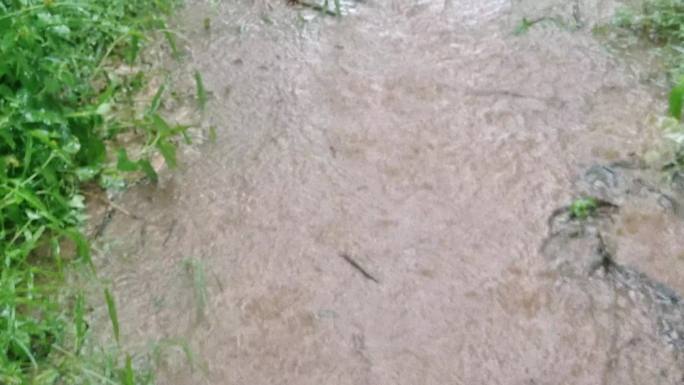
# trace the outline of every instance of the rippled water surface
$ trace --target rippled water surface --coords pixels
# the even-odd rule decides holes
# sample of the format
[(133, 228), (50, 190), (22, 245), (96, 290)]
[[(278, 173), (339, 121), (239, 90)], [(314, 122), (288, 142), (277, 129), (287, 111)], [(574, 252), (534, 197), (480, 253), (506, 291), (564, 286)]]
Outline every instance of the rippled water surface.
[[(652, 320), (626, 295), (604, 283), (585, 284), (559, 276), (540, 253), (551, 211), (572, 201), (575, 179), (590, 165), (618, 160), (643, 151), (657, 137), (650, 115), (660, 110), (662, 92), (640, 81), (640, 72), (610, 54), (591, 34), (591, 27), (613, 15), (615, 3), (591, 1), (447, 0), (393, 0), (346, 3), (348, 14), (340, 20), (286, 5), (286, 1), (241, 0), (211, 3), (193, 0), (177, 19), (190, 51), (184, 65), (199, 69), (212, 96), (207, 115), (219, 134), (216, 143), (189, 150), (182, 170), (170, 172), (160, 186), (141, 186), (130, 191), (120, 203), (144, 221), (118, 215), (104, 233), (110, 252), (100, 260), (101, 270), (114, 278), (123, 333), (129, 344), (139, 346), (162, 337), (183, 337), (195, 349), (199, 369), (191, 370), (182, 358), (165, 363), (159, 384), (575, 384), (683, 384), (681, 354), (657, 337)], [(619, 219), (625, 263), (644, 263), (648, 274), (683, 291), (684, 260), (668, 214), (635, 206)], [(511, 34), (520, 18), (548, 15), (568, 21), (567, 26), (540, 23), (521, 36)], [(375, 280), (369, 279), (341, 255), (346, 255)], [(578, 15), (583, 26), (570, 28)]]

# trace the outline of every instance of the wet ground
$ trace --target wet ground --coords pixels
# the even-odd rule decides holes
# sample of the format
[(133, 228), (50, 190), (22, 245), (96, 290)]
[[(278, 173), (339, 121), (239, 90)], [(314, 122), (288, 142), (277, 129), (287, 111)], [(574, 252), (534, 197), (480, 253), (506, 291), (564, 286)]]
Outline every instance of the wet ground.
[[(182, 338), (194, 348), (198, 365), (192, 371), (184, 358), (170, 352), (161, 357), (160, 384), (683, 384), (683, 354), (664, 336), (648, 306), (609, 279), (564, 274), (539, 249), (549, 234), (547, 219), (554, 210), (571, 202), (587, 169), (642, 153), (659, 137), (652, 120), (663, 102), (662, 90), (647, 83), (647, 69), (613, 54), (591, 35), (591, 27), (612, 17), (616, 4), (596, 1), (392, 0), (344, 4), (348, 14), (339, 20), (276, 1), (205, 2), (193, 0), (177, 19), (189, 53), (184, 66), (200, 70), (212, 97), (207, 113), (209, 123), (217, 128), (217, 141), (186, 150), (182, 169), (165, 173), (159, 186), (137, 186), (117, 202), (143, 220), (117, 214), (101, 236), (100, 272), (112, 278), (119, 303), (122, 332), (127, 344), (141, 349), (163, 338)], [(683, 293), (684, 249), (677, 243), (678, 214), (636, 201), (617, 214), (611, 254), (620, 265), (629, 266)], [(566, 23), (540, 23), (518, 37), (512, 33), (520, 19), (551, 15)], [(577, 246), (580, 254), (596, 245)], [(105, 323), (105, 311), (95, 312)]]

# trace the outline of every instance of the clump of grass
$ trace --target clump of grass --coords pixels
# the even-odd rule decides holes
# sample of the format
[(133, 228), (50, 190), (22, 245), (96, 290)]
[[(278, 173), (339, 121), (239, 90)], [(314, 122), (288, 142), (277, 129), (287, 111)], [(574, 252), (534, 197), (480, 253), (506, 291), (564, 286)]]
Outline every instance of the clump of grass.
[[(119, 182), (123, 173), (140, 172), (154, 180), (157, 176), (149, 161), (149, 155), (158, 150), (171, 167), (176, 161), (172, 138), (183, 131), (185, 127), (169, 125), (158, 113), (163, 87), (142, 116), (130, 116), (122, 106), (141, 90), (145, 80), (142, 71), (129, 75), (117, 75), (111, 68), (125, 66), (135, 68), (142, 48), (153, 30), (166, 30), (166, 18), (177, 4), (177, 0), (23, 0), (19, 1), (0, 1), (0, 162), (0, 348), (0, 384), (24, 384), (137, 383), (131, 358), (114, 357), (105, 364), (85, 365), (93, 357), (84, 355), (87, 336), (86, 307), (82, 293), (69, 293), (62, 285), (67, 267), (75, 263), (90, 263), (89, 244), (82, 231), (84, 223), (84, 199), (80, 192), (81, 184), (96, 182), (108, 187)], [(134, 161), (125, 148), (117, 149), (116, 140), (123, 132), (140, 135), (145, 146)], [(178, 52), (172, 35), (166, 34), (173, 51)], [(107, 304), (113, 303), (113, 297), (107, 292)]]
[(684, 172), (684, 126), (682, 122), (682, 109), (684, 105), (684, 48), (684, 0), (646, 0), (635, 6), (621, 9), (615, 17), (615, 23), (618, 27), (630, 31), (638, 37), (650, 41), (663, 57), (672, 87), (669, 95), (668, 106), (669, 119), (665, 119), (665, 137), (668, 142), (667, 154), (662, 154), (671, 159), (665, 161), (664, 170), (668, 172), (670, 177), (676, 173)]
[(594, 198), (588, 197), (590, 198), (579, 198), (573, 201), (569, 208), (570, 217), (574, 219), (581, 220), (585, 220), (594, 215), (599, 206), (597, 200)]
[(684, 0), (647, 0), (642, 2), (637, 6), (621, 8), (615, 16), (615, 24), (619, 27), (630, 31), (636, 36), (649, 41), (661, 50), (662, 55), (670, 72), (672, 79), (676, 81), (684, 72), (684, 52), (682, 48), (684, 41)]
[(629, 28), (644, 37), (658, 44), (680, 44), (684, 39), (684, 31), (681, 27), (684, 20), (684, 2), (681, 0), (647, 0), (642, 2), (636, 7), (621, 8), (616, 16), (616, 21), (619, 26)]

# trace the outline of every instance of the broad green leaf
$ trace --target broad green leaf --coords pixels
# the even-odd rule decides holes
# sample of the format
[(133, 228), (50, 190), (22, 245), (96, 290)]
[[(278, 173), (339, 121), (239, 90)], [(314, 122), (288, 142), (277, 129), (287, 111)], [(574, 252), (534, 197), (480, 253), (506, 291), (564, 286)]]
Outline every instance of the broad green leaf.
[(119, 171), (128, 172), (139, 171), (139, 164), (130, 160), (125, 149), (121, 148), (118, 152), (117, 164), (117, 168)]
[(70, 136), (62, 145), (62, 150), (71, 155), (78, 153), (80, 151), (81, 147), (80, 143), (77, 137), (73, 136)]
[(109, 113), (111, 109), (111, 103), (105, 102), (106, 103), (101, 103), (97, 108), (95, 112), (99, 115), (105, 115)]
[(145, 173), (146, 177), (150, 179), (151, 182), (156, 183), (158, 182), (158, 176), (156, 172), (150, 163), (147, 159), (142, 159), (138, 161), (138, 164), (141, 170)]
[(162, 138), (164, 138), (171, 134), (171, 129), (167, 122), (166, 122), (164, 118), (157, 114), (154, 114), (151, 116), (152, 122), (156, 130), (160, 133)]
[(681, 121), (682, 115), (682, 108), (684, 104), (684, 83), (680, 82), (671, 91), (669, 97), (669, 112), (671, 116)]
[(157, 146), (165, 160), (169, 168), (173, 168), (177, 166), (176, 153), (176, 149), (175, 145), (171, 143), (164, 139), (161, 139), (157, 144)]
[(76, 168), (75, 173), (80, 182), (84, 182), (92, 180), (97, 174), (99, 170), (93, 167), (81, 167), (77, 169)]

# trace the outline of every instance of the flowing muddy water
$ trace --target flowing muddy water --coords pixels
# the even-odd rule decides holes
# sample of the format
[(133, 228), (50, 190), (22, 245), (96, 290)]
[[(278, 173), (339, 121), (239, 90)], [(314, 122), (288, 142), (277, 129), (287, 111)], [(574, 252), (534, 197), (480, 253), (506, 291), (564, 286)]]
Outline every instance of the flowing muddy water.
[[(192, 1), (178, 19), (191, 53), (185, 65), (199, 68), (212, 98), (207, 115), (218, 132), (218, 141), (187, 152), (183, 169), (166, 174), (160, 186), (138, 186), (124, 196), (120, 204), (144, 220), (116, 215), (104, 233), (100, 271), (112, 278), (119, 303), (122, 332), (128, 345), (140, 346), (162, 338), (184, 338), (196, 351), (200, 369), (191, 370), (182, 358), (166, 357), (159, 384), (683, 384), (684, 364), (678, 350), (659, 337), (654, 320), (638, 302), (606, 280), (572, 279), (556, 271), (539, 249), (547, 235), (547, 218), (556, 208), (571, 201), (578, 176), (593, 164), (615, 161), (643, 151), (658, 136), (649, 117), (663, 103), (660, 91), (642, 83), (643, 73), (610, 54), (591, 35), (591, 26), (613, 15), (615, 3), (590, 1), (402, 0), (358, 2), (339, 20), (284, 5), (286, 1), (238, 1), (219, 3)], [(631, 242), (615, 256), (644, 267), (650, 276), (682, 291), (683, 263), (673, 214), (633, 205), (619, 220), (616, 231)], [(550, 16), (564, 19), (568, 25), (538, 24), (519, 37), (511, 33), (522, 17)], [(97, 309), (103, 326), (106, 311)]]

